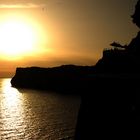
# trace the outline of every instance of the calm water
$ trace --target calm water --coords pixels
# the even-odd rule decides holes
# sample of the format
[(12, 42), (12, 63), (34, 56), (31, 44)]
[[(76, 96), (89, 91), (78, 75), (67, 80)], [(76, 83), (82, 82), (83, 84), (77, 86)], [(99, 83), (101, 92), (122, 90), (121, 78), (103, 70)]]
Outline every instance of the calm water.
[(10, 79), (0, 79), (0, 140), (63, 140), (72, 140), (74, 135), (78, 112), (79, 107), (80, 103), (80, 98), (76, 96), (69, 96), (59, 95), (55, 93), (44, 92), (31, 90), (18, 90), (14, 88), (11, 87), (10, 83)]

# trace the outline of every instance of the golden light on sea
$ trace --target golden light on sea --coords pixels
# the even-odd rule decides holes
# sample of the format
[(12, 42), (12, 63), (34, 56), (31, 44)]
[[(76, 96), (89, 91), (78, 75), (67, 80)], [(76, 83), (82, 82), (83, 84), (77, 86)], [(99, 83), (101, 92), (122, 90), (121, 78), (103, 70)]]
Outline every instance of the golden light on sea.
[[(23, 124), (24, 118), (23, 97), (21, 93), (16, 89), (11, 87), (10, 83), (10, 79), (3, 79), (2, 83), (1, 96), (0, 108), (1, 116), (1, 125), (0, 129), (4, 131), (1, 132), (1, 137), (2, 139), (6, 139), (6, 137), (12, 138), (11, 137), (18, 139), (18, 135), (15, 134), (20, 134), (22, 137), (24, 134), (20, 132), (24, 132), (24, 128), (27, 126)], [(6, 131), (9, 130), (9, 132)], [(5, 132), (7, 133), (4, 133)]]

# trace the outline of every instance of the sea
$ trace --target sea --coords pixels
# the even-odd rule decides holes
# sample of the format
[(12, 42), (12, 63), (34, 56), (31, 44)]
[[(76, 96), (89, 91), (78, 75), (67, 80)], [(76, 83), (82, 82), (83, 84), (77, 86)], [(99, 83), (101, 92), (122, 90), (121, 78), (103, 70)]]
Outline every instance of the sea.
[(81, 100), (79, 96), (77, 95), (68, 95), (52, 92), (32, 90), (22, 89), (18, 89), (11, 87), (10, 80), (12, 79), (8, 78), (1, 78), (0, 81), (0, 140), (73, 140), (74, 138), (77, 120), (78, 113), (80, 105)]

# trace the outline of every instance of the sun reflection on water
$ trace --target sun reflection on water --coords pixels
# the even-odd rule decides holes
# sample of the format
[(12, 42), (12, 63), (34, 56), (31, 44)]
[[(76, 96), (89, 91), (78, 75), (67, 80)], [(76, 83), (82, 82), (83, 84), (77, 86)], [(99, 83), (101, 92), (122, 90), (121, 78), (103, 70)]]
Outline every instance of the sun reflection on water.
[(23, 102), (23, 98), (21, 93), (16, 89), (11, 87), (10, 80), (11, 79), (3, 79), (2, 84), (1, 90), (2, 94), (0, 110), (0, 120), (1, 124), (0, 125), (0, 134), (2, 139), (4, 139), (8, 137), (11, 139), (20, 139), (20, 137), (23, 137), (24, 133), (24, 115)]
[(2, 91), (4, 95), (5, 99), (4, 104), (5, 102), (5, 105), (10, 107), (15, 106), (16, 106), (18, 101), (19, 101), (20, 95), (20, 94), (17, 89), (11, 87), (10, 80), (9, 79), (5, 79), (3, 82), (2, 87)]

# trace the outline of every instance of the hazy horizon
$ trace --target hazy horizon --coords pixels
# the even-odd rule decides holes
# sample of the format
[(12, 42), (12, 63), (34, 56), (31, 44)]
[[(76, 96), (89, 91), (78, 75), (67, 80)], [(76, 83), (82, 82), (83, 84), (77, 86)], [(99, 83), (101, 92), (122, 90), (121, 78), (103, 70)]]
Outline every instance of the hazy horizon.
[[(0, 3), (0, 38), (1, 36), (0, 45), (0, 63), (1, 67), (0, 72), (0, 77), (2, 77), (14, 74), (16, 67), (27, 67), (34, 66), (45, 67), (49, 67), (67, 64), (86, 65), (95, 65), (98, 60), (102, 57), (102, 53), (103, 49), (110, 47), (109, 44), (116, 41), (122, 44), (129, 44), (132, 38), (136, 36), (138, 29), (132, 22), (131, 16), (134, 12), (135, 5), (138, 0), (108, 0), (104, 1), (100, 0), (49, 0), (29, 0), (28, 2), (25, 0), (11, 2), (10, 0), (2, 0)], [(12, 33), (14, 29), (15, 33)]]

